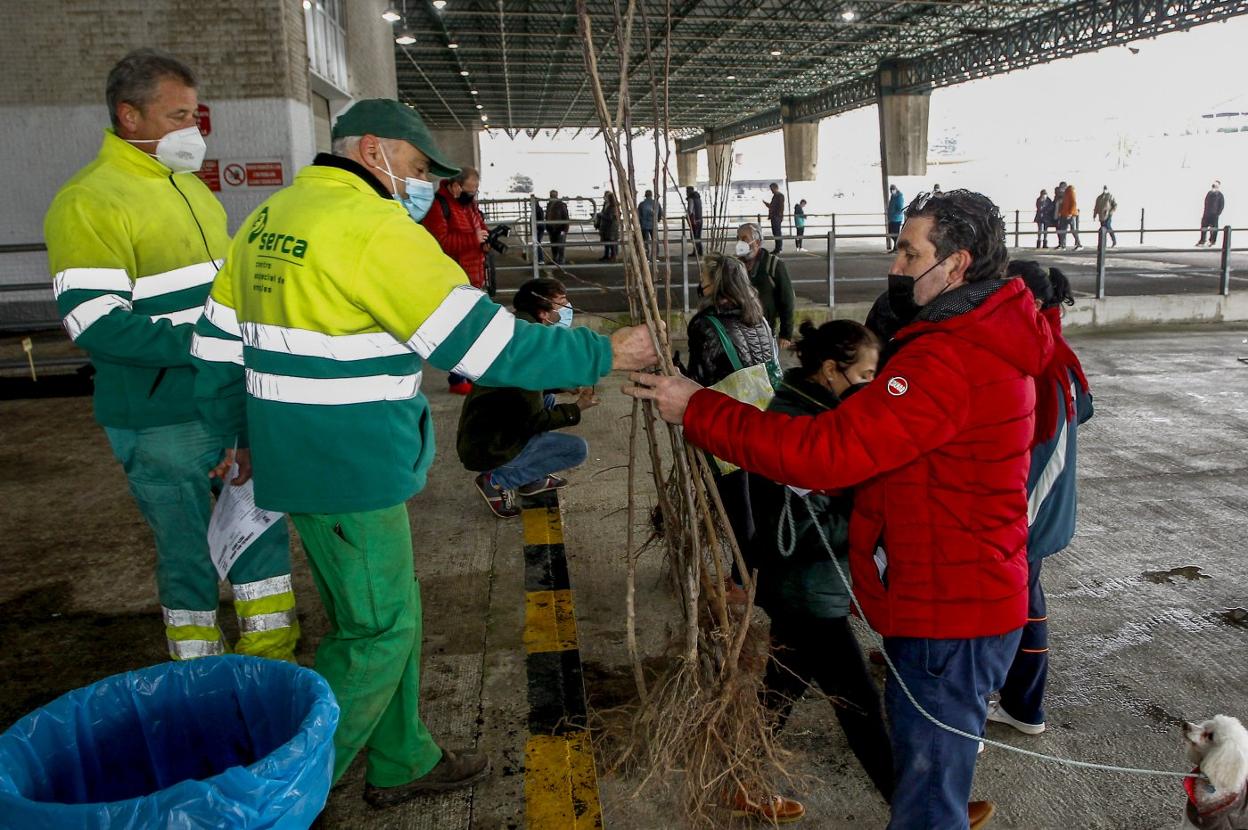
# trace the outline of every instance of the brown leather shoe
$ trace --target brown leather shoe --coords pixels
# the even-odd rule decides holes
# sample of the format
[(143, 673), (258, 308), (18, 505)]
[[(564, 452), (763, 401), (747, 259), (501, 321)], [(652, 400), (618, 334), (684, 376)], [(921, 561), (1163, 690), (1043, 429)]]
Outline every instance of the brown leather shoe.
[(419, 796), (467, 787), (486, 777), (490, 770), (489, 758), (485, 753), (469, 750), (453, 750), (443, 749), (443, 756), (437, 765), (424, 776), (406, 784), (393, 787), (377, 787), (366, 783), (363, 798), (371, 806), (378, 809), (391, 807), (411, 800)]
[(739, 818), (752, 818), (771, 824), (785, 824), (799, 821), (805, 816), (805, 808), (800, 802), (778, 795), (773, 795), (761, 801), (751, 800), (744, 791), (739, 790), (731, 802), (732, 816)]
[(987, 825), (995, 812), (995, 805), (989, 801), (973, 801), (968, 804), (968, 817), (971, 830), (979, 830)]

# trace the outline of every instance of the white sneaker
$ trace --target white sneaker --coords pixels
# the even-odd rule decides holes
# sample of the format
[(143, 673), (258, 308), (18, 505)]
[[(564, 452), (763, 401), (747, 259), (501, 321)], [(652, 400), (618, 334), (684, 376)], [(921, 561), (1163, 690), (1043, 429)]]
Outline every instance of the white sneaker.
[(986, 748), (984, 742), (980, 741), (978, 744), (977, 754), (983, 754)]
[(1030, 724), (1019, 721), (1010, 715), (1003, 709), (998, 701), (989, 701), (987, 720), (1007, 725), (1024, 734), (1031, 735), (1039, 735), (1045, 731), (1046, 727), (1044, 722), (1037, 724)]

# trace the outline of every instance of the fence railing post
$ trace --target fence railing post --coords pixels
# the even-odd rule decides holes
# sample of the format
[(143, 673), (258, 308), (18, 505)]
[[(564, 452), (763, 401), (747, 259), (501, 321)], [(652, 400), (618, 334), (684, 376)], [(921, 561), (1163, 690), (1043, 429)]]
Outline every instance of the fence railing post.
[(541, 255), (540, 246), (537, 233), (538, 226), (536, 215), (536, 211), (530, 204), (529, 218), (530, 216), (530, 232), (531, 260), (532, 278), (536, 280), (539, 276), (539, 259)]
[(1220, 292), (1222, 296), (1229, 296), (1230, 286), (1231, 262), (1230, 256), (1231, 250), (1231, 225), (1226, 225), (1223, 229), (1223, 240), (1221, 256), (1221, 271)]
[(1096, 269), (1096, 299), (1104, 299), (1106, 295), (1106, 267), (1105, 263), (1106, 255), (1106, 245), (1107, 233), (1103, 224), (1098, 230), (1097, 260)]
[(1145, 225), (1145, 209), (1142, 207), (1140, 210), (1140, 244), (1143, 245), (1144, 243)]
[(828, 306), (830, 310), (835, 307), (835, 248), (836, 240), (835, 225), (833, 221), (833, 226), (827, 235), (827, 269), (828, 291)]
[(1020, 211), (1016, 209), (1014, 220), (1014, 247), (1018, 248), (1020, 244)]
[(689, 283), (689, 266), (688, 257), (686, 249), (686, 221), (682, 219), (681, 242), (682, 280), (682, 294), (683, 296), (682, 305), (684, 313), (688, 315), (690, 308)]

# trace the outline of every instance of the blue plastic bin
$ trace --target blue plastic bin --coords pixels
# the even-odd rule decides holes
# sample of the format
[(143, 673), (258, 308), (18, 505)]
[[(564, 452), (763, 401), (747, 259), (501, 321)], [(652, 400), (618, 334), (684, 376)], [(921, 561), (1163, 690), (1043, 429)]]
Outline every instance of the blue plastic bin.
[(0, 827), (25, 830), (190, 828), (243, 830), (307, 828), (323, 808), (331, 784), (338, 707), (326, 682), (315, 672), (284, 662), (234, 655), (163, 664), (111, 677), (66, 694), (21, 719), (0, 736)]

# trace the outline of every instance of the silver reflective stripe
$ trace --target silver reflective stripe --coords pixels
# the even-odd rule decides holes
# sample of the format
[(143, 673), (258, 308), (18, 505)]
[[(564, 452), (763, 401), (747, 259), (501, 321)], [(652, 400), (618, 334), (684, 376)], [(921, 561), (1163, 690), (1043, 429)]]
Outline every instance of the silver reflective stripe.
[(203, 310), (204, 316), (215, 326), (225, 332), (236, 337), (241, 337), (241, 332), (235, 310), (214, 300), (210, 295), (206, 300)]
[(291, 627), (295, 621), (295, 612), (291, 610), (263, 614), (247, 617), (239, 615), (238, 620), (241, 633), (248, 633), (268, 631)]
[(249, 347), (267, 351), (303, 356), (327, 358), (337, 361), (350, 361), (398, 355), (411, 355), (411, 350), (407, 344), (398, 341), (386, 332), (366, 333), (347, 335), (329, 335), (309, 330), (248, 322), (241, 323), (243, 342)]
[(481, 291), (470, 286), (462, 285), (454, 288), (417, 330), (407, 342), (408, 346), (422, 357), (427, 358), (451, 333), (466, 317), (485, 294)]
[(197, 322), (202, 313), (202, 308), (198, 306), (174, 312), (155, 315), (150, 316), (153, 321), (160, 320), (169, 320), (174, 326), (189, 324), (193, 324)]
[(220, 655), (225, 653), (224, 643), (219, 639), (215, 641), (195, 640), (177, 640), (167, 639), (168, 650), (172, 658), (180, 660), (191, 659)]
[(453, 371), (475, 381), (486, 372), (513, 338), (515, 325), (515, 318), (509, 310), (500, 307), (498, 312), (482, 332)]
[(188, 626), (207, 627), (216, 627), (216, 610), (203, 611), (172, 609), (162, 606), (162, 613), (165, 625), (172, 627)]
[(243, 364), (243, 345), (241, 341), (202, 336), (196, 332), (192, 337), (190, 351), (193, 356), (208, 362)]
[(207, 261), (157, 274), (142, 276), (135, 280), (133, 290), (133, 300), (138, 301), (206, 284), (212, 282), (223, 260)]
[(281, 594), (292, 591), (292, 583), (290, 574), (286, 574), (253, 582), (232, 585), (235, 600), (248, 601)]
[(297, 404), (320, 405), (342, 405), (368, 402), (405, 400), (415, 397), (419, 392), (422, 373), (406, 375), (377, 375), (349, 378), (308, 378), (257, 372), (247, 368), (246, 385), (248, 394), (259, 399)]
[(130, 279), (125, 269), (104, 268), (70, 268), (62, 271), (55, 275), (53, 288), (55, 295), (58, 299), (63, 292), (71, 290), (86, 290), (128, 293), (132, 290)]
[[(1063, 419), (1062, 427), (1058, 435), (1055, 448), (1028, 499), (1028, 526), (1032, 527), (1040, 509), (1060, 477), (1065, 467), (1067, 451), (1067, 437), (1069, 426), (1068, 419)], [(1065, 406), (1064, 400), (1058, 400), (1058, 406)], [(1073, 384), (1071, 388), (1072, 400), (1075, 393)]]
[(94, 323), (115, 309), (119, 308), (127, 310), (131, 310), (131, 302), (115, 294), (104, 294), (80, 304), (65, 316), (64, 325), (71, 339), (75, 340)]

